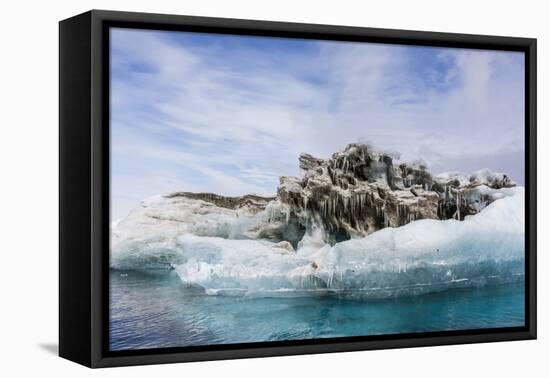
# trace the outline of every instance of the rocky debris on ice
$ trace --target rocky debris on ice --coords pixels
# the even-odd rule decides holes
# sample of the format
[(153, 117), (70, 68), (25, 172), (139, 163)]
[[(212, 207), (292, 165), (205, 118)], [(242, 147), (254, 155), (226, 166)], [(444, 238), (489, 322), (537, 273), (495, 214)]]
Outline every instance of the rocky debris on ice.
[(452, 219), (463, 220), (467, 216), (476, 214), (492, 202), (505, 194), (505, 189), (516, 185), (506, 174), (483, 170), (468, 176), (455, 173), (449, 173), (433, 176), (422, 162), (410, 164), (404, 163), (394, 164), (392, 155), (377, 152), (366, 144), (350, 144), (342, 151), (334, 153), (330, 159), (320, 159), (307, 154), (300, 155), (299, 160), (300, 167), (304, 172), (303, 177), (281, 177), (277, 195), (279, 200), (290, 207), (290, 216), (296, 218), (306, 229), (310, 223), (319, 223), (324, 227), (328, 240), (331, 244), (354, 237), (364, 236), (386, 227), (398, 227), (419, 219)]
[(232, 197), (219, 195), (211, 193), (174, 192), (176, 193), (171, 193), (165, 196), (167, 198), (182, 198), (203, 201), (225, 209), (237, 210), (242, 213), (251, 214), (255, 214), (265, 209), (265, 208), (269, 202), (275, 199), (275, 197), (266, 197), (249, 194), (248, 195)]

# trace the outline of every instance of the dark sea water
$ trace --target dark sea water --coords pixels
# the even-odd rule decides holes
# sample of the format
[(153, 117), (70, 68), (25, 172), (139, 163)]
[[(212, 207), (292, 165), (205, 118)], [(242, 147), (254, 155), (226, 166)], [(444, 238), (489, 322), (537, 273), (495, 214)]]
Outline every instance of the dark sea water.
[(319, 294), (300, 295), (282, 294), (276, 297), (224, 296), (209, 296), (195, 289), (185, 288), (174, 271), (161, 271), (154, 273), (111, 271), (110, 277), (111, 297), (110, 350), (120, 350), (284, 340), (353, 336), (520, 326), (524, 326), (524, 283), (447, 290), (443, 292), (388, 299), (369, 299), (350, 296)]

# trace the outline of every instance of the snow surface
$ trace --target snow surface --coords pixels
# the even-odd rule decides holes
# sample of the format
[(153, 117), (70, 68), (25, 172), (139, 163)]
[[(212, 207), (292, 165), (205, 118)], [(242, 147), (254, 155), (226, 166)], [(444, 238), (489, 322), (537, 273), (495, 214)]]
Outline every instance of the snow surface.
[(445, 172), (438, 174), (434, 177), (435, 181), (440, 182), (448, 182), (452, 180), (458, 180), (459, 183), (461, 187), (468, 186), (466, 185), (470, 184), (470, 180), (469, 176), (463, 173), (454, 171), (452, 172)]
[[(470, 178), (470, 181), (485, 184), (497, 181), (502, 181), (505, 175), (504, 173), (496, 172), (492, 171), (489, 169), (482, 169), (473, 173)], [(511, 183), (515, 184), (513, 181)]]

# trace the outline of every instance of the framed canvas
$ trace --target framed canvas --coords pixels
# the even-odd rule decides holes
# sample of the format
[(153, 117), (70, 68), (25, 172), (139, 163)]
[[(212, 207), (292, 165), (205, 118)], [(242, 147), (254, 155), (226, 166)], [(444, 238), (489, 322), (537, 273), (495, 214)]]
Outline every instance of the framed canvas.
[(103, 11), (94, 10), (60, 22), (60, 300), (59, 355), (90, 367), (145, 364), (531, 339), (536, 338), (536, 39)]

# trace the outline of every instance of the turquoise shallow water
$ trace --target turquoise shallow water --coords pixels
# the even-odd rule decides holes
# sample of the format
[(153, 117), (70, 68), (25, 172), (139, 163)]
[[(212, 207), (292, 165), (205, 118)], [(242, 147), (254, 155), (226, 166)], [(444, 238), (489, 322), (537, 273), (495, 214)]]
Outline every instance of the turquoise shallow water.
[(269, 298), (238, 296), (209, 296), (185, 287), (173, 271), (161, 271), (153, 273), (111, 271), (110, 278), (111, 295), (110, 350), (119, 350), (284, 340), (389, 334), (417, 332), (524, 326), (524, 283), (448, 290), (443, 292), (388, 299), (369, 299), (346, 296), (313, 294), (302, 296), (283, 295)]

